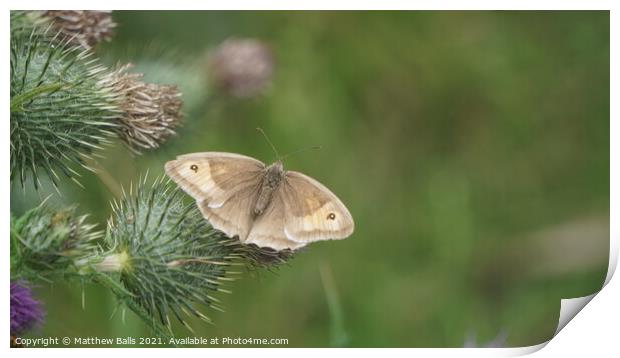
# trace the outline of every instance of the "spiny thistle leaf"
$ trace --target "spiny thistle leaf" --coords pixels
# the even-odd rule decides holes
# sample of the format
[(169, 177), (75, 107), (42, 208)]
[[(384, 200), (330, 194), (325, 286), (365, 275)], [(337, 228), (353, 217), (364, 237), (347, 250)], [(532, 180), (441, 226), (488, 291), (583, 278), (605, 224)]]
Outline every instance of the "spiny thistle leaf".
[(11, 100), (10, 131), (11, 135), (10, 159), (10, 169), (11, 181), (16, 175), (23, 187), (28, 170), (33, 174), (35, 187), (39, 186), (39, 173), (46, 172), (55, 186), (60, 177), (57, 170), (69, 177), (74, 178), (79, 175), (71, 168), (71, 164), (79, 164), (87, 168), (83, 160), (89, 157), (93, 150), (101, 148), (114, 134), (112, 130), (117, 124), (110, 120), (118, 116), (119, 109), (116, 105), (114, 93), (100, 84), (101, 74), (106, 70), (91, 58), (91, 53), (63, 43), (59, 44), (33, 30), (29, 36), (11, 36), (11, 82), (10, 86)]
[(71, 207), (61, 210), (54, 210), (43, 204), (27, 212), (18, 219), (11, 218), (11, 277), (27, 279), (32, 278), (45, 279), (54, 274), (76, 273), (77, 269), (75, 265), (76, 261), (83, 257), (91, 255), (96, 249), (94, 241), (102, 236), (102, 232), (95, 231), (95, 225), (86, 223), (87, 216), (78, 216), (75, 212), (75, 207)]
[(183, 315), (194, 315), (207, 322), (212, 320), (197, 309), (199, 303), (217, 310), (222, 310), (214, 296), (218, 291), (227, 292), (222, 286), (225, 281), (234, 280), (231, 276), (238, 272), (231, 271), (234, 266), (267, 266), (285, 261), (292, 253), (281, 253), (243, 245), (214, 228), (206, 221), (193, 203), (189, 205), (183, 202), (183, 194), (162, 178), (156, 179), (149, 188), (145, 178), (113, 205), (114, 213), (109, 222), (106, 238), (107, 245), (112, 248), (98, 265), (98, 271), (118, 271), (123, 285), (132, 295), (132, 300), (146, 311), (153, 318), (170, 328), (171, 315), (188, 327)]

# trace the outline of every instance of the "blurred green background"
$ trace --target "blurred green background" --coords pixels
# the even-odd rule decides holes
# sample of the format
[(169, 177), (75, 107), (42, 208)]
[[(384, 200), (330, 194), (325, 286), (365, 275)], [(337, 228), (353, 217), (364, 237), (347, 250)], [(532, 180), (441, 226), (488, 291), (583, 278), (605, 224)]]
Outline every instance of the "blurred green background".
[[(534, 345), (551, 338), (557, 325), (561, 298), (583, 296), (600, 289), (606, 275), (609, 237), (609, 12), (192, 12), (120, 11), (112, 14), (119, 26), (113, 41), (96, 49), (106, 65), (133, 61), (148, 81), (179, 84), (184, 96), (185, 126), (162, 149), (134, 157), (120, 142), (102, 152), (100, 176), (82, 170), (84, 190), (68, 182), (61, 185), (62, 197), (55, 193), (50, 200), (58, 205), (75, 203), (103, 228), (110, 213), (109, 202), (147, 170), (154, 176), (163, 175), (163, 163), (180, 154), (199, 151), (228, 151), (249, 155), (270, 163), (275, 159), (266, 141), (254, 128), (263, 127), (281, 153), (319, 144), (323, 149), (289, 157), (285, 167), (306, 173), (328, 186), (347, 204), (356, 222), (356, 232), (345, 241), (316, 243), (278, 271), (248, 274), (230, 285), (233, 295), (219, 295), (227, 312), (206, 311), (216, 322), (215, 326), (192, 320), (196, 336), (220, 337), (288, 338), (290, 347), (460, 347), (471, 336), (480, 346), (505, 332), (508, 346)], [(117, 301), (106, 291), (95, 285), (85, 285), (85, 310), (81, 309), (82, 288), (61, 281), (35, 288), (48, 310), (46, 324), (34, 335), (119, 337), (150, 335), (146, 327), (130, 312), (113, 314)], [(274, 52), (277, 66), (270, 91), (253, 99), (233, 99), (208, 89), (207, 53), (229, 37), (250, 37), (266, 41)], [(23, 190), (13, 183), (10, 208), (17, 216), (54, 191)], [(179, 326), (175, 330), (179, 337), (195, 335)]]

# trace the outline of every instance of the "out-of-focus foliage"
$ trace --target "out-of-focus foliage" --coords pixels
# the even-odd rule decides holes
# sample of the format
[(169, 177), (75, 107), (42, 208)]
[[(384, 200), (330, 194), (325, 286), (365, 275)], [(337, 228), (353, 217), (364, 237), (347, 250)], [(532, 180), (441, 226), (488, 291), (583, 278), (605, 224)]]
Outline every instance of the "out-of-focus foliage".
[[(64, 204), (78, 202), (80, 211), (91, 213), (93, 222), (103, 222), (110, 216), (109, 201), (120, 196), (119, 188), (147, 170), (161, 175), (164, 163), (179, 154), (200, 151), (231, 151), (273, 162), (272, 150), (254, 128), (264, 128), (281, 153), (319, 144), (324, 149), (291, 156), (285, 168), (302, 171), (327, 185), (347, 204), (356, 221), (356, 232), (346, 241), (315, 243), (290, 265), (233, 283), (223, 308), (228, 312), (212, 314), (215, 325), (189, 320), (197, 336), (289, 338), (289, 346), (462, 346), (472, 333), (479, 342), (489, 342), (505, 331), (507, 346), (536, 344), (551, 337), (556, 328), (561, 298), (587, 295), (600, 288), (607, 270), (609, 197), (609, 12), (143, 12), (113, 12), (117, 35), (96, 49), (109, 66), (131, 60), (150, 83), (177, 83), (184, 97), (184, 127), (158, 150), (137, 157), (128, 155), (120, 142), (105, 149), (101, 175), (83, 172), (83, 190), (60, 181), (61, 196), (52, 196), (49, 201)], [(82, 291), (61, 285), (36, 287), (48, 313), (43, 334), (75, 336), (149, 336), (148, 328), (131, 314), (113, 316), (116, 302), (107, 291), (91, 285), (85, 288), (86, 311), (77, 313)], [(269, 91), (250, 99), (231, 98), (208, 88), (208, 52), (230, 38), (256, 38), (269, 45), (276, 61)], [(14, 185), (10, 205), (16, 216), (39, 203), (41, 195)]]

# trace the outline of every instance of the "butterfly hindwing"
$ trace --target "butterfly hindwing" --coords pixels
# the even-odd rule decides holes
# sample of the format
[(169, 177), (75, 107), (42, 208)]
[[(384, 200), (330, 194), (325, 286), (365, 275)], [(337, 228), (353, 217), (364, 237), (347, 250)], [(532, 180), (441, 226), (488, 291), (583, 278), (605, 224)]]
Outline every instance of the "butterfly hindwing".
[(215, 228), (223, 232), (229, 237), (233, 237), (237, 236), (243, 243), (253, 227), (253, 219), (250, 209), (255, 201), (257, 188), (251, 186), (247, 186), (237, 191), (222, 204), (216, 207), (211, 207), (207, 201), (197, 201), (197, 204), (202, 214), (211, 224)]
[(305, 244), (315, 241), (335, 239), (343, 239), (351, 235), (354, 229), (354, 221), (348, 210), (336, 195), (316, 180), (301, 173), (292, 171), (288, 171), (280, 189), (283, 196), (283, 201), (285, 209), (285, 235), (289, 240)]
[(289, 240), (285, 234), (284, 228), (286, 215), (285, 214), (285, 208), (281, 192), (276, 191), (273, 196), (270, 204), (264, 212), (256, 218), (249, 233), (245, 243), (252, 243), (262, 247), (269, 247), (276, 250), (295, 249), (304, 246), (304, 244)]

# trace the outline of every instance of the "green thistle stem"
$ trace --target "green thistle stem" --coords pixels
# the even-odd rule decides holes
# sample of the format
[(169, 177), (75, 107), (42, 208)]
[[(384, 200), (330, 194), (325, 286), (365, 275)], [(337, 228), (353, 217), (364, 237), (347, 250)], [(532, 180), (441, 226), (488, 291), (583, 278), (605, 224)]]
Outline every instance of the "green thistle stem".
[(174, 337), (173, 333), (158, 322), (130, 297), (134, 296), (129, 292), (116, 280), (106, 274), (100, 274), (94, 276), (95, 281), (112, 292), (117, 298), (137, 315), (151, 330), (155, 334), (163, 340), (167, 342), (175, 342), (169, 339)]

